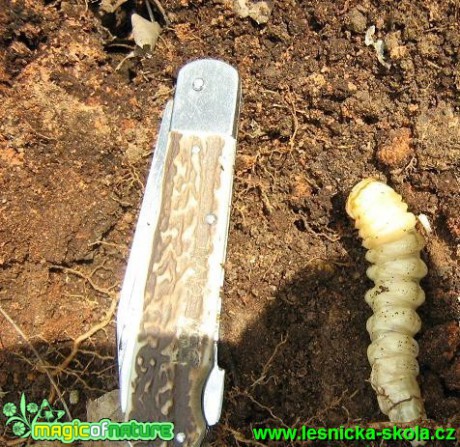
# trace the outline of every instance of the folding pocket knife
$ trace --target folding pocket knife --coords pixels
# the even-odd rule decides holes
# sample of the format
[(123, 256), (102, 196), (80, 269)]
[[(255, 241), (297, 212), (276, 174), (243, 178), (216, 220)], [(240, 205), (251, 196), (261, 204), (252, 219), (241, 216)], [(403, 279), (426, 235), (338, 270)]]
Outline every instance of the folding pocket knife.
[(158, 446), (196, 447), (201, 445), (209, 427), (217, 423), (220, 417), (223, 396), (224, 372), (217, 364), (217, 346), (219, 334), (220, 293), (224, 277), (223, 265), (226, 251), (241, 91), (238, 72), (226, 63), (210, 59), (201, 59), (188, 64), (180, 70), (174, 100), (169, 102), (165, 109), (132, 245), (121, 294), (117, 319), (117, 328), (121, 408), (126, 420), (149, 422), (172, 422), (174, 426), (174, 440), (147, 444)]

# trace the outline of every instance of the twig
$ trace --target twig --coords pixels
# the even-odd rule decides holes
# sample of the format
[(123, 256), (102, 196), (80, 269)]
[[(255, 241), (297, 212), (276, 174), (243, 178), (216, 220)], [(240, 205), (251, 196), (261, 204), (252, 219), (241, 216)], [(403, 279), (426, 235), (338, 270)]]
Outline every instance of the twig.
[(132, 51), (135, 47), (136, 46), (131, 44), (131, 45), (120, 42), (111, 42), (106, 44), (106, 48), (111, 48), (116, 47), (128, 49)]
[(72, 420), (71, 414), (55, 381), (50, 373), (46, 368), (46, 364), (42, 359), (40, 355), (21, 329), (14, 321), (4, 309), (0, 305), (0, 312), (3, 316), (12, 326), (15, 330), (23, 339), (29, 346), (45, 370), (45, 372), (52, 386), (59, 398), (65, 410), (70, 421)]
[(291, 151), (295, 150), (294, 149), (296, 138), (299, 128), (299, 122), (297, 116), (297, 111), (295, 103), (295, 99), (292, 93), (289, 89), (286, 95), (286, 99), (290, 106), (291, 106), (291, 110), (290, 111), (292, 116), (293, 122), (293, 127), (292, 134), (289, 141)]
[[(149, 7), (149, 2), (153, 2), (153, 3), (157, 8), (162, 15), (163, 18), (166, 26), (168, 26), (170, 25), (170, 21), (167, 16), (166, 13), (165, 9), (164, 9), (159, 0), (146, 0), (147, 6), (148, 11), (149, 9), (149, 15), (151, 14), (151, 10)], [(153, 20), (152, 19), (152, 15), (151, 18), (152, 22)]]
[(145, 1), (149, 16), (151, 22), (155, 22), (155, 20), (150, 4), (149, 0), (145, 0)]
[(115, 69), (115, 72), (118, 72), (126, 61), (129, 59), (134, 58), (136, 55), (135, 51), (131, 51), (126, 57), (122, 59), (122, 60), (117, 66)]

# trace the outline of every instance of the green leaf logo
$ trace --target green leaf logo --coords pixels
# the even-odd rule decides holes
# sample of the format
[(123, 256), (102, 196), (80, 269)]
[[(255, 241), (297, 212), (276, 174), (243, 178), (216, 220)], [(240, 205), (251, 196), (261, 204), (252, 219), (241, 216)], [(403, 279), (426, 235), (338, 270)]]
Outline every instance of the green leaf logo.
[(17, 409), (16, 405), (14, 403), (8, 402), (3, 407), (3, 413), (6, 417), (10, 417), (14, 415), (16, 413)]
[(25, 424), (23, 422), (17, 421), (19, 422), (14, 423), (12, 429), (14, 434), (19, 437), (23, 436), (26, 430)]
[(44, 399), (40, 405), (33, 402), (27, 403), (26, 397), (23, 392), (20, 399), (19, 407), (15, 404), (11, 402), (4, 404), (3, 409), (3, 414), (8, 418), (5, 425), (7, 426), (11, 424), (12, 431), (15, 436), (23, 438), (30, 436), (31, 426), (38, 420), (44, 420), (47, 422), (56, 422), (63, 418), (66, 413), (62, 410), (53, 409), (47, 399)]
[(37, 413), (39, 408), (37, 404), (35, 403), (29, 403), (26, 408), (29, 413), (33, 414)]

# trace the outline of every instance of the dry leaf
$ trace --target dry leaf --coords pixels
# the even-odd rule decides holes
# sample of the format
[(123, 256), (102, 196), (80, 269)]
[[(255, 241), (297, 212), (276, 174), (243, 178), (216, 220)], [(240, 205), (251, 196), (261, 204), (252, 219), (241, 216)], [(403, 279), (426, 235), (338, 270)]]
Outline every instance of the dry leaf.
[(136, 45), (143, 49), (147, 49), (144, 47), (148, 47), (148, 49), (153, 50), (156, 44), (158, 38), (161, 31), (161, 26), (156, 22), (152, 22), (135, 13), (133, 13), (131, 17), (131, 21), (133, 30), (133, 35)]

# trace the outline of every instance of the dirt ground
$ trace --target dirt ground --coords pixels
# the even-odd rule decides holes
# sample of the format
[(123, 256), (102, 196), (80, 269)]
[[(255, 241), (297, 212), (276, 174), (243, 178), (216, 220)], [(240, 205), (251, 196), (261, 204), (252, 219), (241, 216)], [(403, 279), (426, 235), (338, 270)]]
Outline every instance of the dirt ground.
[[(161, 0), (171, 23), (163, 31), (153, 54), (130, 59), (115, 71), (131, 46), (129, 14), (134, 10), (147, 17), (144, 2), (129, 0), (110, 13), (111, 1), (71, 0), (1, 0), (0, 13), (0, 304), (24, 334), (22, 338), (9, 322), (0, 316), (0, 402), (18, 401), (22, 391), (34, 401), (49, 397), (60, 405), (44, 370), (46, 365), (67, 402), (73, 417), (84, 418), (87, 401), (117, 387), (114, 310), (163, 108), (172, 96), (179, 67), (199, 57), (216, 57), (237, 66), (242, 79), (243, 96), (222, 314), (221, 365), (228, 371), (222, 422), (212, 431), (210, 441), (213, 446), (265, 446), (252, 440), (250, 428), (307, 425), (373, 424), (384, 420), (368, 380), (366, 319), (372, 314), (362, 297), (371, 284), (365, 275), (364, 250), (344, 210), (346, 197), (354, 183), (370, 175), (386, 180), (405, 198), (414, 214), (425, 213), (433, 227), (423, 257), (430, 271), (422, 283), (428, 298), (419, 311), (424, 325), (417, 337), (420, 343), (420, 381), (428, 416), (434, 425), (460, 426), (460, 269), (460, 169), (460, 4), (458, 0), (385, 2), (345, 0), (331, 1), (275, 0), (268, 24), (236, 16), (232, 0)], [(364, 46), (364, 34), (372, 24), (386, 44), (387, 69), (378, 61), (374, 48)], [(162, 14), (154, 7), (155, 17), (164, 25)], [(26, 340), (38, 351), (39, 361)]]

